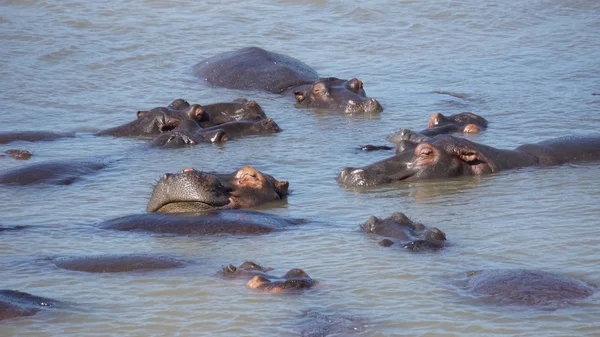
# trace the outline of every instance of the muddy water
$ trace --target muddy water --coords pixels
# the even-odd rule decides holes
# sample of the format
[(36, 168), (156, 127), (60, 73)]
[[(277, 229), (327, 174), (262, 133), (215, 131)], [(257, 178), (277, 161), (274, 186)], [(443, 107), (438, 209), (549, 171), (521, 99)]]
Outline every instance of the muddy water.
[[(498, 307), (466, 294), (454, 285), (470, 270), (488, 268), (534, 268), (559, 272), (599, 285), (600, 175), (597, 163), (514, 170), (480, 178), (395, 184), (362, 190), (341, 188), (334, 179), (344, 166), (361, 166), (386, 157), (387, 153), (362, 153), (354, 148), (367, 143), (385, 144), (385, 137), (402, 128), (422, 129), (431, 113), (473, 111), (490, 120), (489, 130), (470, 139), (497, 147), (509, 148), (562, 135), (596, 132), (599, 127), (600, 87), (599, 47), (600, 5), (597, 1), (537, 1), (470, 4), (456, 1), (373, 1), (359, 5), (341, 1), (286, 1), (170, 2), (150, 1), (115, 1), (105, 4), (74, 1), (2, 1), (0, 17), (0, 91), (1, 131), (24, 130), (77, 131), (77, 138), (44, 143), (13, 143), (0, 148), (26, 148), (35, 154), (30, 162), (101, 157), (109, 163), (107, 168), (69, 186), (1, 187), (2, 225), (29, 225), (28, 230), (0, 232), (0, 288), (17, 289), (67, 302), (66, 309), (45, 311), (33, 317), (0, 323), (0, 336), (164, 335), (189, 336), (291, 336), (308, 329), (302, 316), (306, 310), (355, 318), (357, 323), (338, 331), (336, 335), (381, 336), (448, 335), (593, 336), (599, 333), (600, 304), (596, 295), (572, 306), (553, 311)], [(264, 209), (274, 214), (309, 219), (307, 225), (259, 237), (177, 237), (103, 231), (93, 226), (100, 221), (143, 212), (154, 182), (163, 174), (191, 167), (211, 171), (231, 172), (247, 164), (291, 182), (289, 200)], [(382, 102), (386, 110), (378, 115), (347, 116), (293, 108), (290, 97), (209, 87), (191, 75), (191, 67), (202, 58), (245, 46), (258, 46), (291, 55), (314, 67), (322, 76), (359, 77), (368, 93)], [(256, 100), (285, 131), (272, 136), (240, 139), (221, 145), (205, 145), (168, 151), (147, 148), (145, 140), (92, 137), (92, 131), (128, 122), (137, 110), (165, 105), (179, 97), (202, 104), (247, 97)], [(419, 254), (377, 246), (378, 238), (360, 234), (357, 226), (372, 215), (383, 217), (400, 210), (416, 220), (445, 230), (452, 246), (442, 252)], [(243, 282), (224, 280), (214, 275), (224, 264), (238, 264), (249, 258), (281, 272), (300, 266), (323, 285), (300, 296), (266, 296), (245, 288)], [(90, 274), (60, 270), (47, 260), (52, 257), (106, 253), (157, 253), (190, 261), (185, 268), (155, 272), (122, 274)], [(24, 164), (7, 158), (0, 160), (2, 170)], [(438, 94), (437, 89), (460, 93), (462, 98)]]

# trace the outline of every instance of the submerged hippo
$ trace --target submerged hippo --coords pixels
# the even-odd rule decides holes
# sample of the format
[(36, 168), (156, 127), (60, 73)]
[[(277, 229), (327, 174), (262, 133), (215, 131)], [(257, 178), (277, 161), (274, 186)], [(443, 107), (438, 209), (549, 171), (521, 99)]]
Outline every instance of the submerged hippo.
[(216, 210), (214, 211), (204, 211), (196, 213), (150, 213), (125, 216), (100, 223), (99, 228), (126, 231), (150, 232), (160, 234), (195, 235), (214, 235), (227, 234), (256, 235), (265, 234), (292, 226), (304, 223), (301, 219), (288, 219), (265, 213), (245, 210)]
[(165, 174), (156, 184), (147, 207), (147, 212), (194, 212), (212, 209), (233, 209), (254, 207), (272, 201), (281, 200), (287, 196), (289, 184), (287, 181), (280, 181), (269, 175), (261, 172), (250, 166), (245, 166), (231, 174), (212, 174), (200, 172), (192, 168), (188, 168), (177, 174)]
[[(5, 154), (17, 160), (26, 160), (30, 159), (32, 155), (30, 151), (18, 149), (10, 149), (3, 152), (5, 153)], [(4, 157), (4, 155), (0, 155), (0, 157)]]
[(76, 133), (68, 132), (64, 132), (60, 133), (58, 132), (36, 131), (15, 131), (13, 132), (0, 132), (0, 144), (5, 144), (18, 141), (30, 142), (49, 141), (64, 138), (74, 138)]
[(88, 161), (54, 161), (30, 164), (23, 167), (19, 167), (5, 171), (0, 173), (0, 185), (29, 185), (42, 184), (65, 185), (69, 185), (83, 176), (93, 173), (105, 167), (106, 163), (101, 160), (90, 160)]
[(302, 269), (296, 268), (289, 271), (278, 280), (271, 280), (258, 274), (248, 281), (247, 286), (248, 288), (255, 289), (271, 293), (295, 292), (308, 289), (315, 285), (315, 281), (305, 272)]
[(143, 254), (133, 254), (131, 255), (106, 255), (94, 256), (66, 257), (53, 259), (54, 264), (58, 267), (63, 269), (93, 273), (112, 273), (138, 271), (144, 271), (166, 269), (181, 267), (185, 265), (185, 262), (168, 257), (160, 256), (154, 256)]
[(48, 298), (32, 295), (28, 293), (12, 290), (0, 290), (0, 321), (13, 318), (31, 316), (35, 314), (44, 308), (57, 306), (61, 304), (58, 301)]
[(29, 227), (30, 226), (20, 225), (12, 226), (0, 225), (0, 232), (7, 231), (15, 231), (24, 229)]
[(302, 313), (302, 320), (301, 324), (302, 328), (300, 336), (305, 337), (320, 337), (333, 335), (338, 336), (347, 336), (364, 332), (366, 324), (362, 318), (348, 316), (336, 314), (327, 314), (312, 310), (307, 310)]
[(273, 270), (273, 268), (265, 268), (258, 264), (251, 261), (246, 261), (238, 267), (236, 267), (231, 264), (223, 267), (219, 274), (225, 277), (229, 278), (248, 277), (252, 277), (258, 275), (268, 277), (266, 273)]
[(560, 165), (566, 163), (600, 160), (600, 136), (576, 136), (556, 138), (538, 143), (522, 145), (513, 150), (498, 149), (448, 135), (439, 135), (419, 143), (404, 141), (405, 149), (394, 156), (362, 168), (347, 167), (342, 170), (338, 177), (338, 182), (343, 185), (360, 186), (371, 186), (405, 180), (410, 181), (425, 179), (444, 178), (490, 174), (503, 170), (531, 166), (543, 166)]
[(95, 135), (102, 136), (128, 137), (156, 135), (173, 130), (180, 125), (183, 120), (191, 120), (196, 121), (201, 119), (204, 112), (203, 108), (199, 104), (194, 104), (183, 110), (177, 110), (166, 108), (158, 108), (147, 111), (138, 111), (138, 118), (126, 124), (99, 131)]
[(269, 51), (256, 47), (248, 47), (233, 51), (222, 53), (204, 60), (195, 65), (193, 71), (194, 75), (201, 78), (212, 85), (234, 89), (255, 90), (262, 90), (274, 93), (293, 92), (296, 98), (298, 107), (323, 109), (353, 113), (358, 112), (375, 113), (383, 110), (382, 106), (374, 99), (366, 97), (361, 81), (357, 79), (343, 80), (333, 77), (320, 79), (317, 73), (311, 67), (292, 57)]
[[(445, 246), (446, 236), (442, 231), (436, 228), (426, 228), (422, 223), (416, 223), (411, 220), (403, 213), (399, 212), (395, 212), (389, 217), (382, 220), (374, 216), (370, 217), (365, 223), (361, 225), (361, 229), (365, 232), (387, 237), (399, 239), (402, 243), (404, 248), (414, 251), (418, 251), (427, 249), (432, 250), (437, 250), (441, 249)], [(388, 239), (384, 239), (379, 244), (383, 246), (389, 246), (394, 243)]]
[(242, 120), (257, 121), (267, 118), (263, 110), (257, 102), (248, 100), (244, 98), (239, 98), (231, 102), (226, 102), (203, 105), (204, 113), (198, 123), (204, 128), (206, 128), (234, 121)]
[(535, 270), (510, 269), (508, 270), (487, 270), (470, 272), (466, 285), (466, 289), (473, 294), (487, 296), (499, 304), (548, 307), (562, 306), (570, 301), (585, 298), (593, 294), (596, 288), (580, 280), (555, 273)]
[(142, 117), (147, 113), (151, 111), (155, 111), (176, 112), (181, 112), (186, 110), (191, 106), (189, 102), (184, 99), (181, 98), (173, 100), (167, 107), (156, 107), (149, 110), (141, 110), (136, 113), (138, 118)]

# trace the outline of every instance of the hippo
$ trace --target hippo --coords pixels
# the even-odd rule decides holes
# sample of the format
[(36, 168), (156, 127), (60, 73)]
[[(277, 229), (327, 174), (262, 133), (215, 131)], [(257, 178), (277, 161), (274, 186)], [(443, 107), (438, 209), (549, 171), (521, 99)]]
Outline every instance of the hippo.
[(231, 174), (213, 174), (200, 172), (189, 167), (176, 174), (165, 174), (156, 184), (147, 207), (147, 212), (196, 212), (209, 209), (226, 209), (251, 208), (269, 202), (283, 199), (287, 196), (289, 184), (287, 181), (280, 181), (269, 175), (261, 172), (250, 166), (245, 166)]
[(361, 112), (374, 113), (382, 111), (382, 107), (377, 100), (367, 97), (364, 91), (362, 82), (358, 79), (344, 80), (333, 77), (327, 78), (320, 78), (316, 71), (304, 63), (292, 57), (255, 47), (249, 47), (223, 53), (208, 58), (195, 65), (193, 71), (194, 75), (213, 85), (232, 89), (255, 90), (261, 90), (279, 94), (286, 92), (292, 92), (296, 98), (296, 107), (323, 109), (353, 113)]
[(346, 336), (363, 332), (366, 325), (363, 319), (357, 317), (353, 317), (336, 314), (327, 314), (313, 310), (306, 310), (302, 312), (302, 330), (300, 335), (303, 337), (320, 337), (333, 335)]
[(480, 296), (484, 296), (497, 304), (555, 308), (569, 303), (573, 301), (591, 296), (597, 288), (583, 281), (556, 273), (536, 270), (516, 269), (507, 269), (505, 270), (485, 270), (469, 272), (466, 288), (470, 293)]
[(552, 139), (533, 144), (522, 145), (513, 150), (498, 149), (449, 135), (437, 135), (426, 141), (418, 143), (410, 141), (404, 141), (405, 149), (394, 156), (362, 168), (346, 167), (340, 173), (337, 179), (340, 184), (350, 186), (371, 186), (399, 181), (409, 181), (467, 176), (476, 176), (494, 173), (503, 170), (532, 166), (550, 166), (570, 163), (600, 160), (600, 135), (586, 136), (570, 136)]
[(125, 216), (100, 223), (98, 227), (105, 229), (125, 231), (148, 232), (159, 234), (198, 235), (220, 235), (224, 234), (237, 235), (257, 235), (266, 234), (296, 225), (302, 224), (306, 221), (299, 219), (288, 219), (261, 212), (245, 210), (210, 210), (193, 213), (149, 213)]
[[(18, 149), (10, 149), (3, 152), (5, 153), (5, 154), (17, 160), (28, 160), (30, 159), (32, 155), (30, 151)], [(0, 155), (0, 157), (4, 157), (4, 155)]]
[(74, 182), (83, 176), (93, 173), (103, 168), (108, 164), (101, 160), (88, 160), (86, 161), (78, 160), (73, 161), (52, 161), (32, 164), (21, 167), (14, 168), (0, 173), (0, 185), (39, 185), (43, 184), (60, 185), (68, 185)]
[(159, 256), (154, 256), (143, 254), (133, 254), (129, 255), (108, 255), (90, 256), (68, 257), (56, 258), (52, 260), (55, 265), (60, 268), (74, 271), (78, 271), (92, 273), (113, 273), (137, 271), (145, 271), (167, 269), (175, 268), (185, 266), (184, 262), (169, 257)]
[(259, 275), (255, 276), (247, 282), (247, 287), (253, 289), (259, 290), (271, 293), (284, 293), (295, 292), (308, 289), (315, 285), (315, 281), (305, 272), (301, 269), (297, 268), (289, 271), (279, 280), (275, 280), (273, 281), (266, 277)]
[(13, 318), (30, 316), (34, 315), (44, 308), (59, 306), (61, 302), (48, 298), (36, 296), (31, 294), (19, 291), (2, 289), (0, 292), (0, 321)]
[(128, 123), (100, 131), (95, 134), (101, 136), (126, 137), (147, 136), (157, 135), (174, 129), (179, 126), (182, 121), (190, 119), (196, 121), (202, 118), (204, 111), (202, 107), (196, 103), (181, 111), (165, 108), (153, 109), (145, 112), (139, 111), (138, 118)]
[(15, 231), (24, 229), (30, 227), (25, 225), (8, 226), (4, 225), (0, 225), (0, 232), (7, 231)]
[(30, 142), (51, 141), (58, 139), (65, 138), (74, 138), (76, 133), (68, 132), (59, 132), (37, 131), (14, 131), (12, 132), (0, 132), (0, 144), (5, 144), (18, 141)]
[(173, 100), (167, 107), (156, 107), (149, 110), (138, 110), (136, 114), (138, 118), (143, 117), (146, 113), (150, 112), (161, 111), (168, 113), (177, 112), (182, 112), (186, 110), (191, 106), (189, 102), (184, 99), (181, 98)]
[(273, 268), (265, 268), (258, 264), (251, 261), (246, 261), (238, 267), (236, 267), (231, 264), (223, 267), (219, 274), (223, 276), (228, 278), (251, 277), (258, 275), (268, 277), (266, 273), (273, 270)]
[[(411, 220), (403, 213), (399, 212), (395, 212), (389, 217), (382, 220), (372, 215), (365, 223), (361, 225), (361, 229), (366, 232), (392, 238), (396, 238), (403, 242), (403, 248), (414, 251), (429, 250), (440, 250), (445, 246), (446, 238), (445, 234), (440, 230), (436, 228), (426, 228), (422, 223), (416, 223)], [(388, 239), (385, 239), (378, 243), (385, 247), (391, 246), (394, 242)]]
[(203, 105), (204, 113), (198, 123), (204, 128), (206, 128), (234, 121), (243, 120), (256, 121), (261, 120), (266, 118), (264, 111), (256, 101), (248, 100), (244, 98), (238, 98), (231, 102), (225, 102)]

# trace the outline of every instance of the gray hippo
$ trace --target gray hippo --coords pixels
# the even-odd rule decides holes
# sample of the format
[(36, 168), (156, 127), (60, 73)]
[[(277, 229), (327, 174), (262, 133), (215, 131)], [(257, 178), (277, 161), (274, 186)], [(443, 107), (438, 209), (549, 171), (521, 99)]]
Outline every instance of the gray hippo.
[(25, 225), (8, 226), (4, 225), (0, 225), (0, 232), (7, 231), (13, 231), (20, 230), (30, 227)]
[(191, 121), (187, 121), (171, 132), (163, 134), (154, 139), (151, 145), (157, 147), (164, 147), (169, 148), (185, 146), (208, 142), (210, 143), (221, 142), (246, 136), (255, 135), (263, 135), (281, 132), (281, 128), (270, 118), (255, 121), (249, 120), (243, 120), (233, 121), (207, 128), (202, 128), (196, 123)]
[(417, 143), (410, 141), (404, 141), (403, 150), (394, 156), (362, 168), (347, 167), (342, 170), (337, 179), (340, 184), (351, 186), (370, 186), (400, 181), (410, 181), (426, 179), (484, 175), (504, 170), (530, 166), (548, 166), (569, 163), (600, 160), (600, 136), (575, 136), (556, 138), (533, 144), (522, 145), (513, 150), (503, 150), (480, 144), (462, 138), (458, 138), (448, 135), (437, 135), (428, 140)]
[(266, 234), (292, 226), (304, 223), (302, 219), (288, 219), (265, 213), (246, 210), (214, 210), (198, 212), (151, 213), (132, 215), (122, 217), (102, 222), (98, 226), (105, 229), (125, 231), (146, 232), (161, 234), (192, 235), (220, 235), (224, 234), (235, 235), (257, 235)]
[(41, 297), (19, 291), (2, 289), (4, 290), (0, 290), (0, 321), (13, 318), (30, 316), (34, 315), (44, 308), (59, 306), (61, 303), (55, 300), (49, 298)]
[[(430, 250), (440, 250), (445, 246), (446, 238), (445, 234), (440, 230), (436, 228), (426, 228), (422, 223), (416, 223), (411, 220), (403, 213), (399, 212), (395, 212), (388, 218), (382, 219), (372, 216), (363, 224), (359, 227), (365, 232), (387, 237), (399, 239), (402, 243), (402, 247), (413, 251)], [(384, 239), (379, 244), (386, 247), (392, 245), (392, 241), (388, 239)]]
[(250, 278), (257, 275), (268, 277), (266, 273), (273, 270), (273, 268), (268, 268), (264, 267), (254, 262), (250, 261), (246, 261), (238, 267), (236, 267), (231, 264), (223, 267), (219, 274), (224, 277), (229, 278), (235, 278), (246, 277)]
[(145, 254), (132, 254), (130, 255), (109, 255), (89, 256), (69, 257), (55, 258), (52, 261), (56, 266), (63, 269), (93, 273), (112, 273), (138, 271), (145, 271), (167, 269), (182, 267), (186, 264), (182, 261), (164, 256), (153, 256)]
[(247, 287), (253, 289), (264, 291), (270, 293), (285, 293), (296, 292), (308, 289), (314, 286), (316, 282), (304, 271), (298, 268), (289, 270), (283, 277), (276, 280), (272, 280), (264, 276), (258, 275), (255, 276), (247, 282)]
[(544, 307), (554, 307), (561, 306), (574, 300), (586, 298), (594, 293), (596, 287), (579, 280), (555, 273), (535, 270), (515, 269), (505, 270), (486, 270), (470, 272), (466, 284), (466, 289), (472, 294), (484, 296), (499, 304)]
[(174, 100), (166, 107), (156, 107), (149, 110), (138, 110), (136, 114), (137, 114), (138, 119), (139, 118), (143, 117), (146, 113), (150, 112), (161, 111), (169, 113), (172, 112), (181, 112), (186, 110), (191, 106), (189, 102), (184, 99), (180, 98)]
[(8, 170), (0, 173), (0, 185), (37, 185), (41, 184), (64, 185), (69, 185), (83, 176), (93, 173), (103, 168), (107, 165), (103, 160), (95, 160), (79, 161), (75, 160), (73, 161), (52, 161), (32, 164)]
[[(30, 151), (18, 149), (9, 149), (3, 152), (5, 153), (5, 154), (17, 160), (26, 160), (30, 159), (32, 155)], [(0, 155), (0, 157), (4, 157), (4, 155)]]
[(100, 131), (95, 134), (101, 136), (128, 137), (145, 136), (151, 136), (170, 131), (176, 128), (185, 120), (191, 120), (196, 121), (201, 119), (204, 112), (203, 108), (199, 104), (194, 104), (183, 110), (175, 110), (167, 108), (158, 108), (147, 111), (138, 111), (138, 118), (128, 123)]
[(208, 58), (195, 65), (193, 71), (194, 75), (213, 85), (233, 89), (256, 90), (262, 90), (275, 93), (293, 92), (297, 102), (297, 107), (322, 109), (354, 113), (360, 112), (375, 113), (383, 110), (382, 106), (375, 99), (366, 97), (361, 80), (356, 79), (344, 80), (332, 77), (320, 79), (317, 73), (310, 67), (304, 63), (292, 57), (269, 51), (256, 47), (248, 47), (233, 51), (222, 53)]
[(212, 209), (233, 209), (254, 207), (269, 202), (283, 199), (287, 196), (289, 184), (287, 181), (280, 181), (269, 175), (261, 172), (250, 166), (245, 166), (231, 174), (212, 174), (200, 172), (192, 168), (188, 168), (177, 174), (165, 174), (156, 184), (147, 207), (147, 212), (195, 212)]
[(15, 131), (13, 132), (0, 132), (0, 144), (5, 144), (18, 141), (29, 142), (52, 141), (57, 139), (66, 138), (74, 138), (76, 133), (68, 132), (58, 132), (36, 131)]
[(302, 312), (301, 333), (299, 334), (303, 337), (321, 337), (333, 335), (336, 336), (347, 336), (364, 332), (366, 324), (363, 319), (357, 317), (353, 317), (336, 314), (327, 314), (313, 310), (306, 310)]
[(204, 113), (198, 123), (204, 128), (206, 128), (234, 121), (244, 120), (255, 121), (261, 120), (267, 118), (262, 108), (256, 101), (248, 100), (244, 98), (238, 98), (231, 102), (225, 102), (203, 105)]

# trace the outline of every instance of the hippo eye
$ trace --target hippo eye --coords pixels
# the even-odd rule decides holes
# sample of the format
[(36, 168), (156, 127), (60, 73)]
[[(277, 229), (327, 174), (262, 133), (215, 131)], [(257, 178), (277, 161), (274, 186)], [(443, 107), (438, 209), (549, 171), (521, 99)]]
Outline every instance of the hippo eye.
[(427, 147), (420, 148), (419, 155), (428, 156), (429, 156), (433, 154), (433, 150), (431, 148)]

